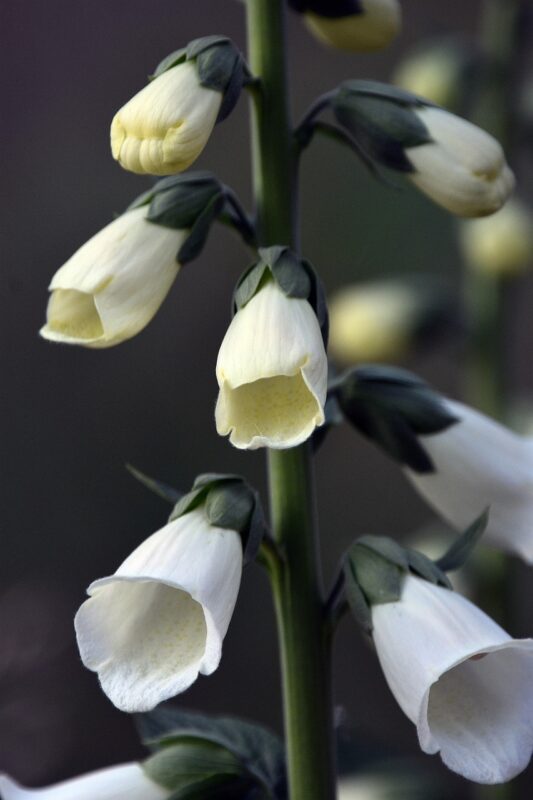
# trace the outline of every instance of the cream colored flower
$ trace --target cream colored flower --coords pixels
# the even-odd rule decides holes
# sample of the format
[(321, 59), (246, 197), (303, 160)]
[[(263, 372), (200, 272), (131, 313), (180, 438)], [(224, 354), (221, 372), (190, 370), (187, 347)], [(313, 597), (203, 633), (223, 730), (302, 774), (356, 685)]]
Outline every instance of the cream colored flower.
[(82, 345), (93, 348), (110, 347), (131, 338), (147, 325), (160, 307), (181, 267), (175, 258), (188, 232), (164, 227), (147, 221), (148, 205), (126, 212), (104, 228), (83, 245), (55, 274), (49, 287), (51, 292), (47, 310), (47, 320), (40, 333), (44, 338), (61, 343)]
[(114, 116), (111, 127), (111, 147), (113, 156), (125, 169), (139, 174), (168, 175), (180, 172), (188, 168), (198, 157), (206, 145), (217, 119), (223, 97), (220, 91), (204, 87), (200, 83), (196, 65), (193, 60), (176, 65), (164, 72), (147, 85), (123, 106)]
[(401, 28), (401, 7), (398, 0), (361, 0), (361, 13), (347, 15), (338, 17), (321, 15), (310, 10), (305, 12), (305, 20), (309, 28), (318, 39), (326, 44), (339, 49), (355, 52), (369, 52), (382, 49), (390, 44), (399, 33)]
[(445, 400), (446, 407), (459, 421), (439, 433), (417, 437), (433, 462), (434, 472), (422, 473), (406, 470), (406, 474), (419, 492), (449, 523), (459, 530), (463, 530), (489, 506), (489, 519), (484, 539), (499, 548), (519, 555), (533, 565), (533, 442), (516, 434), (475, 410), (454, 401)]
[(385, 361), (401, 359), (408, 352), (412, 343), (414, 328), (420, 313), (420, 299), (412, 288), (397, 281), (378, 281), (371, 283), (365, 283), (345, 287), (333, 296), (329, 304), (330, 331), (329, 340), (329, 348), (332, 355), (344, 364), (354, 364), (360, 361)]
[(440, 108), (425, 107), (413, 107), (413, 111), (427, 129), (433, 141), (427, 143), (406, 148), (405, 153), (415, 170), (407, 174), (412, 182), (435, 202), (454, 214), (466, 217), (486, 216), (495, 212), (505, 203), (515, 184), (513, 173), (508, 166), (501, 146), (492, 136), (471, 123)]
[(158, 785), (148, 777), (138, 763), (132, 762), (102, 769), (44, 788), (32, 789), (21, 786), (6, 775), (0, 775), (0, 794), (3, 800), (31, 800), (36, 797), (42, 800), (163, 800), (170, 797), (173, 792)]
[(517, 200), (510, 200), (506, 205), (488, 219), (481, 219), (464, 222), (460, 228), (460, 244), (466, 260), (471, 267), (480, 272), (494, 275), (509, 276), (520, 274), (533, 264), (533, 212)]
[(394, 73), (393, 80), (394, 84), (414, 94), (424, 98), (438, 105), (447, 108), (456, 106), (461, 87), (461, 75), (464, 65), (464, 58), (458, 50), (450, 45), (436, 43), (432, 46), (407, 56), (399, 65)]
[(174, 520), (148, 538), (127, 558), (114, 575), (94, 581), (88, 588), (89, 598), (80, 608), (74, 621), (81, 658), (86, 667), (98, 673), (102, 689), (119, 709), (130, 712), (149, 710), (164, 700), (186, 690), (200, 674), (209, 675), (217, 668), (221, 658), (223, 641), (234, 609), (240, 583), (243, 561), (241, 538), (236, 531), (210, 525), (204, 509), (200, 506)]
[(287, 297), (273, 280), (269, 280), (234, 317), (223, 341), (218, 356), (216, 374), (220, 390), (215, 411), (217, 431), (222, 435), (230, 434), (230, 442), (238, 448), (253, 449), (265, 446), (279, 449), (293, 447), (307, 439), (316, 427), (324, 423), (324, 406), (327, 390), (327, 360), (319, 324), (311, 306), (306, 300)]
[(420, 746), (424, 752), (432, 754), (439, 752), (443, 761), (449, 768), (472, 781), (489, 784), (508, 782), (528, 765), (533, 750), (533, 639), (514, 640), (490, 618), (466, 599), (452, 591), (407, 574), (399, 601), (372, 605), (373, 637), (378, 657), (390, 689), (407, 717), (416, 724)]

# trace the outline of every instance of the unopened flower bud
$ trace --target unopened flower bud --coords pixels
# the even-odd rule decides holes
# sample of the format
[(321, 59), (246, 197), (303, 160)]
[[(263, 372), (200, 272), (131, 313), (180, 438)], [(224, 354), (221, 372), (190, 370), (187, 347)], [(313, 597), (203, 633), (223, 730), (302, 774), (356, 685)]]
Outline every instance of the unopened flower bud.
[(389, 45), (398, 34), (401, 27), (401, 7), (398, 0), (289, 0), (291, 7), (304, 14), (305, 21), (311, 31), (321, 42), (339, 49), (354, 52), (369, 52), (381, 49)]
[(111, 127), (111, 147), (113, 156), (125, 169), (139, 174), (168, 175), (186, 170), (198, 157), (204, 148), (217, 121), (224, 119), (237, 101), (244, 79), (244, 68), (241, 55), (230, 41), (222, 37), (205, 37), (190, 43), (188, 47), (170, 55), (158, 67), (151, 81), (115, 114)]
[(533, 214), (530, 209), (518, 200), (511, 200), (489, 219), (482, 219), (463, 222), (460, 227), (459, 240), (466, 262), (477, 271), (493, 275), (510, 276), (521, 274), (529, 268), (533, 262)]
[(332, 102), (332, 107), (339, 123), (347, 128), (360, 145), (372, 158), (390, 168), (402, 172), (423, 192), (435, 202), (456, 215), (467, 217), (485, 216), (494, 213), (504, 204), (514, 186), (514, 175), (506, 163), (502, 148), (493, 137), (473, 124), (400, 89), (371, 81), (349, 81), (341, 86)]

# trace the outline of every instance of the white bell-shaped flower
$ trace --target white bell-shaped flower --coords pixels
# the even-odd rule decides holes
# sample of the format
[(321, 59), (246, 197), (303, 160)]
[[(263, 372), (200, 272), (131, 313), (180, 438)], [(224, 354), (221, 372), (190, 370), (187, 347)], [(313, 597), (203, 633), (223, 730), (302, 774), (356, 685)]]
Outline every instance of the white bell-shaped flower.
[(514, 640), (483, 612), (462, 596), (413, 576), (406, 576), (400, 601), (372, 606), (373, 635), (378, 657), (390, 689), (407, 717), (416, 724), (421, 749), (430, 755), (439, 752), (443, 761), (449, 768), (472, 781), (489, 784), (506, 782), (521, 772), (528, 765), (533, 749), (533, 640)]
[(47, 310), (47, 320), (40, 333), (44, 338), (61, 343), (82, 345), (93, 348), (110, 347), (133, 337), (149, 323), (161, 305), (178, 273), (180, 266), (176, 259), (178, 251), (188, 235), (188, 231), (176, 230), (149, 222), (145, 217), (150, 206), (146, 205), (126, 212), (105, 227), (78, 249), (70, 259), (56, 272), (49, 287), (51, 292)]
[(44, 788), (32, 789), (21, 786), (6, 775), (0, 775), (0, 797), (4, 800), (31, 800), (36, 797), (42, 800), (163, 800), (170, 797), (172, 792), (158, 785), (148, 777), (138, 763), (132, 762), (102, 769)]
[(201, 85), (194, 60), (178, 64), (159, 75), (132, 98), (115, 114), (111, 126), (111, 142), (112, 156), (126, 169), (137, 174), (169, 175), (184, 171), (196, 160), (206, 145), (217, 119), (223, 97), (221, 92)]
[(273, 280), (268, 280), (244, 307), (236, 313), (223, 340), (218, 356), (216, 374), (220, 390), (216, 407), (216, 423), (218, 434), (229, 435), (231, 443), (240, 449), (255, 449), (264, 446), (281, 449), (295, 446), (306, 440), (316, 427), (324, 423), (324, 406), (327, 390), (327, 359), (318, 320), (312, 307), (306, 300), (287, 297)]
[(389, 45), (399, 33), (401, 28), (401, 7), (398, 0), (361, 0), (360, 4), (361, 8), (360, 12), (337, 17), (321, 15), (310, 10), (305, 13), (305, 19), (308, 26), (318, 39), (326, 44), (339, 49), (354, 52), (370, 52), (382, 49)]
[(432, 139), (429, 143), (407, 148), (405, 153), (415, 170), (407, 175), (415, 185), (435, 202), (454, 214), (466, 217), (486, 216), (495, 212), (502, 206), (514, 187), (514, 175), (506, 163), (504, 153), (500, 145), (491, 135), (469, 122), (440, 108), (425, 106), (412, 109), (426, 127)]
[(210, 526), (203, 507), (199, 507), (171, 522), (144, 541), (123, 563), (114, 575), (94, 581), (88, 588), (89, 598), (80, 608), (74, 621), (81, 658), (86, 667), (98, 673), (103, 690), (118, 708), (130, 712), (150, 710), (161, 702), (187, 689), (201, 673), (208, 676), (217, 668), (221, 658), (222, 645), (236, 602), (242, 571), (242, 546), (240, 536), (236, 531)]
[(406, 474), (419, 492), (437, 512), (458, 530), (463, 530), (489, 506), (489, 518), (484, 540), (503, 550), (518, 554), (529, 563), (533, 563), (533, 443), (471, 408), (450, 400), (445, 400), (446, 407), (459, 421), (440, 433), (419, 437), (421, 443), (433, 462), (435, 472), (421, 474), (407, 469)]
[(480, 273), (503, 277), (520, 275), (533, 265), (533, 211), (519, 200), (510, 200), (505, 206), (489, 218), (464, 221), (459, 231), (459, 243), (468, 265)]

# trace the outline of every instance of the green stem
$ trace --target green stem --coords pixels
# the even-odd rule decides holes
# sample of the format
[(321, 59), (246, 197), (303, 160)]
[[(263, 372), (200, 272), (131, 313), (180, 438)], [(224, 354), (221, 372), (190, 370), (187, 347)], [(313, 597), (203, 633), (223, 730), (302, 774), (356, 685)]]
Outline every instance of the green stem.
[[(270, 571), (279, 634), (290, 798), (294, 800), (333, 800), (335, 793), (331, 699), (330, 694), (329, 656), (327, 649), (317, 547), (317, 533), (310, 448), (307, 444), (296, 448), (268, 453), (269, 478), (273, 536), (283, 557), (270, 563)], [(260, 82), (252, 94), (252, 144), (254, 189), (257, 206), (257, 226), (260, 243), (264, 245), (287, 244), (297, 247), (295, 174), (296, 166), (289, 116), (286, 69), (285, 12), (283, 0), (247, 0), (249, 67)]]

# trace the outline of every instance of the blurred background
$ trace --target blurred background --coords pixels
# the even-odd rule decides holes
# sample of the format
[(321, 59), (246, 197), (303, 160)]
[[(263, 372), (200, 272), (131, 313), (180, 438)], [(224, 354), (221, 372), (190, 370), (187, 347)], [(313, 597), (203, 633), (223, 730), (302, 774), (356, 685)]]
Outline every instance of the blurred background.
[[(99, 689), (96, 676), (81, 667), (71, 621), (91, 580), (110, 573), (139, 542), (165, 522), (169, 508), (126, 474), (125, 462), (186, 490), (201, 471), (242, 472), (265, 494), (264, 454), (235, 451), (214, 432), (215, 357), (228, 323), (232, 286), (251, 256), (229, 231), (216, 226), (201, 257), (183, 269), (162, 309), (144, 332), (114, 349), (95, 351), (53, 345), (37, 337), (45, 318), (48, 280), (73, 252), (152, 182), (122, 171), (110, 156), (108, 130), (113, 113), (140, 88), (161, 57), (198, 36), (222, 32), (245, 48), (243, 7), (232, 0), (119, 0), (97, 3), (86, 0), (4, 0), (1, 6), (3, 123), (0, 132), (4, 156), (1, 295), (2, 455), (2, 533), (0, 556), (0, 769), (31, 785), (46, 784), (81, 772), (144, 755), (130, 717), (116, 710)], [(302, 158), (302, 250), (318, 269), (329, 293), (352, 281), (416, 273), (445, 276), (453, 299), (458, 294), (460, 267), (453, 219), (407, 186), (398, 191), (377, 183), (351, 154), (327, 141), (316, 141)], [(355, 536), (371, 532), (404, 538), (435, 519), (393, 463), (351, 429), (333, 430), (316, 458), (317, 489), (326, 580), (330, 582), (341, 554)], [(438, 759), (419, 755), (415, 730), (391, 697), (374, 655), (351, 620), (344, 619), (336, 641), (334, 675), (337, 716), (343, 727), (343, 758), (356, 764), (376, 758), (403, 759), (419, 764), (445, 798), (476, 798), (479, 790), (442, 768)], [(274, 622), (267, 582), (259, 567), (248, 567), (219, 670), (173, 702), (183, 707), (242, 716), (281, 731), (278, 666)], [(293, 113), (299, 118), (315, 97), (351, 76), (387, 80), (405, 53), (426, 38), (460, 32), (469, 43), (478, 35), (481, 2), (405, 0), (403, 33), (392, 47), (379, 54), (350, 56), (318, 45), (294, 14), (288, 19)], [(213, 171), (251, 205), (247, 104), (244, 95), (235, 112), (216, 131), (196, 166)], [(446, 334), (409, 354), (402, 363), (453, 397), (462, 397), (464, 349), (460, 322)], [(533, 388), (531, 354), (533, 279), (526, 276), (515, 293), (509, 321), (507, 370), (509, 385), (526, 400)], [(513, 566), (522, 596), (511, 633), (516, 637), (532, 635), (530, 570), (518, 562)], [(531, 153), (524, 147), (513, 164), (525, 197), (532, 170)], [(531, 797), (532, 768), (516, 781), (516, 797)], [(483, 797), (499, 797), (497, 789), (486, 789)], [(533, 73), (524, 61), (521, 74)]]

